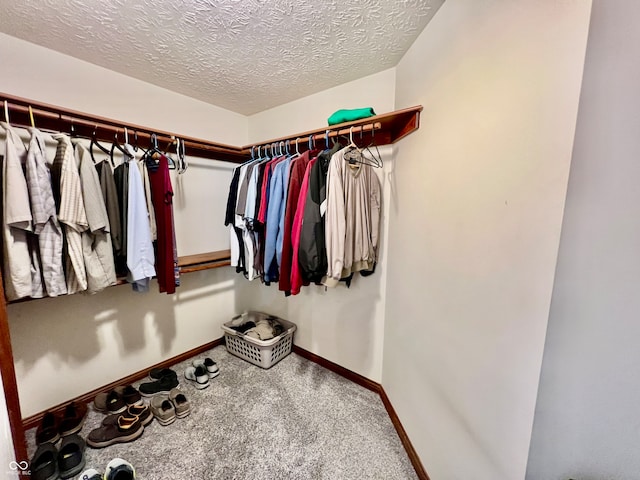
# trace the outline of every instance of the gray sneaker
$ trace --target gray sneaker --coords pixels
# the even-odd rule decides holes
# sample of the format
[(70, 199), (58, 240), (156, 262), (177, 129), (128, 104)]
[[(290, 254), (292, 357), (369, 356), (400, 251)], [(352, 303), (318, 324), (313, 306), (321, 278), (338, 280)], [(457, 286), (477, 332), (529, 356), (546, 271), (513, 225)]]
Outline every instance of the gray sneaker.
[(170, 391), (169, 395), (169, 399), (174, 406), (177, 418), (184, 418), (190, 414), (190, 403), (182, 391), (177, 388), (175, 388)]
[(203, 389), (209, 387), (209, 375), (205, 367), (201, 366), (194, 367), (190, 366), (185, 371), (185, 378), (193, 383), (197, 389)]
[(150, 407), (153, 414), (157, 420), (161, 425), (166, 426), (174, 422), (176, 418), (176, 410), (172, 402), (168, 398), (164, 397), (155, 397), (151, 400)]
[(203, 359), (197, 359), (192, 362), (194, 367), (203, 366), (207, 371), (210, 379), (214, 378), (219, 375), (219, 369), (215, 361), (208, 357)]

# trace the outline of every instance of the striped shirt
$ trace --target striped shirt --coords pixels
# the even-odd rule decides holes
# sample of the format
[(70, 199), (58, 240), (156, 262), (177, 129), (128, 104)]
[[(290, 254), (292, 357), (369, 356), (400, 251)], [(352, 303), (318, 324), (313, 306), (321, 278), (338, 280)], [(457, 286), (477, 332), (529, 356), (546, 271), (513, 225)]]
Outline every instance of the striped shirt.
[(83, 254), (82, 241), (82, 232), (86, 231), (89, 227), (85, 209), (78, 166), (74, 157), (73, 147), (69, 137), (63, 134), (57, 134), (53, 136), (58, 142), (56, 154), (51, 170), (52, 178), (52, 185), (58, 210), (58, 219), (62, 224), (66, 240), (65, 265), (67, 288), (68, 294), (73, 294), (87, 289), (87, 278)]

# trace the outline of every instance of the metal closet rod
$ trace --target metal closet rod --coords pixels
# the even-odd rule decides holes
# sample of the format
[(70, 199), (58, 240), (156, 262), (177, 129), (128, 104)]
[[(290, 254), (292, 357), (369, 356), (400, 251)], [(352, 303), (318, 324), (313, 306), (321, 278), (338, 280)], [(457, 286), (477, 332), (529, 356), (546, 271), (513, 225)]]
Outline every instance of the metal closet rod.
[[(31, 126), (30, 109), (33, 115), (36, 128), (44, 130), (70, 133), (72, 129), (77, 136), (91, 138), (94, 131), (98, 140), (112, 142), (117, 135), (119, 141), (123, 141), (125, 127), (130, 135), (130, 141), (137, 132), (139, 141), (149, 141), (152, 134), (156, 134), (159, 142), (170, 144), (177, 138), (184, 140), (187, 154), (226, 161), (241, 162), (244, 156), (241, 148), (217, 143), (169, 132), (118, 121), (103, 117), (91, 115), (11, 95), (0, 93), (0, 119), (8, 120), (11, 125), (26, 127)], [(5, 118), (4, 106), (6, 100), (10, 118)]]

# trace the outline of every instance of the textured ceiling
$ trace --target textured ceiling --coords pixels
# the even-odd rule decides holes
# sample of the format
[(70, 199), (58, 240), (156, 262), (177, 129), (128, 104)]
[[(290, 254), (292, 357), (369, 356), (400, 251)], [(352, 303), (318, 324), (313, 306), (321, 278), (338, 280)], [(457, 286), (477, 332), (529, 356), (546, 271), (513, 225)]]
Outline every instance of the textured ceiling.
[(182, 0), (0, 0), (0, 31), (171, 90), (244, 114), (251, 114), (394, 66), (445, 0)]

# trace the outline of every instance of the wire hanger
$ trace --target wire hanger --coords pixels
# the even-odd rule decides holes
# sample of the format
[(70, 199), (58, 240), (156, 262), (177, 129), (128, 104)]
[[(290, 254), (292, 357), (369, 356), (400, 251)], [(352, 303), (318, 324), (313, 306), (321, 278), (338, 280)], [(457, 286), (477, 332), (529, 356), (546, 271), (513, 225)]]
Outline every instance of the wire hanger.
[(178, 174), (184, 174), (188, 167), (188, 163), (186, 159), (184, 140), (177, 138), (176, 147), (176, 152), (178, 160), (177, 165), (177, 170)]
[(349, 143), (346, 148), (342, 155), (343, 160), (347, 161), (350, 165), (359, 164), (364, 164), (363, 158), (362, 151), (353, 140), (353, 125), (349, 130)]
[[(377, 168), (382, 168), (384, 164), (380, 153), (377, 145), (375, 142), (375, 125), (371, 124), (371, 141), (368, 146), (365, 147), (363, 153), (368, 153), (370, 156), (364, 155), (364, 156), (371, 164), (373, 166)], [(362, 140), (363, 126), (360, 133)], [(375, 147), (375, 152), (370, 148)]]

